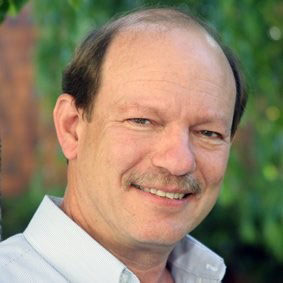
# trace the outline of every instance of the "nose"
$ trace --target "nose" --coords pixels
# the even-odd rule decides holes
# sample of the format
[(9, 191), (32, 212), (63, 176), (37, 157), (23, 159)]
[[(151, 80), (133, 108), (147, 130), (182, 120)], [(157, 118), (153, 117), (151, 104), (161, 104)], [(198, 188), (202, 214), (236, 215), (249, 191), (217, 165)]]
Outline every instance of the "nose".
[(181, 176), (190, 173), (194, 172), (196, 166), (196, 162), (193, 147), (190, 142), (188, 131), (184, 131), (181, 133), (172, 133), (163, 137), (158, 141), (156, 150), (153, 154), (152, 159), (153, 166), (165, 169), (171, 174), (177, 176)]

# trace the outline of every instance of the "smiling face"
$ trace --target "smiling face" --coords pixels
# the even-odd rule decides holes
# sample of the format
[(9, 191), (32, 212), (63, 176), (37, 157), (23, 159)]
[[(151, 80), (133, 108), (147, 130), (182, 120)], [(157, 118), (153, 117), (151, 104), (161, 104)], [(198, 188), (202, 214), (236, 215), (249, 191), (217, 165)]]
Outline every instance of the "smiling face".
[(230, 146), (230, 133), (235, 101), (235, 85), (232, 72), (226, 59), (219, 47), (209, 39), (205, 32), (195, 28), (189, 30), (173, 28), (164, 32), (158, 32), (154, 27), (137, 31), (124, 31), (116, 37), (109, 48), (103, 68), (102, 83), (94, 107), (91, 123), (81, 119), (76, 159), (70, 161), (75, 186), (69, 183), (69, 189), (76, 196), (80, 212), (86, 223), (84, 228), (103, 242), (115, 242), (127, 246), (172, 246), (186, 234), (196, 227), (210, 211), (217, 199), (226, 167)]

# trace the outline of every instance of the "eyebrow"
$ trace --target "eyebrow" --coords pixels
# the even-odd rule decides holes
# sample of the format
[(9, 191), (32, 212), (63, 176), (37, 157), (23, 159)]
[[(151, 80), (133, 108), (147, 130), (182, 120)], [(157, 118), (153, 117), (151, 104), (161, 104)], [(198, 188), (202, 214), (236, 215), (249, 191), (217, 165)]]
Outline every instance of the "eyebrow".
[(207, 124), (213, 122), (213, 121), (220, 122), (224, 124), (228, 123), (227, 122), (227, 120), (221, 115), (217, 114), (213, 115), (215, 114), (210, 114), (206, 115), (206, 116), (202, 118), (198, 118), (198, 120), (199, 120), (201, 124)]
[(152, 106), (148, 105), (142, 105), (138, 103), (125, 103), (118, 106), (118, 111), (122, 113), (123, 113), (130, 110), (135, 110), (149, 112), (159, 115), (161, 114), (162, 110)]
[[(120, 113), (124, 113), (128, 111), (135, 110), (136, 110), (148, 113), (152, 113), (159, 116), (159, 117), (162, 116), (162, 113), (168, 113), (167, 111), (150, 105), (142, 105), (139, 103), (136, 102), (132, 103), (124, 103), (118, 106), (118, 110)], [(224, 116), (218, 113), (210, 113), (208, 112), (204, 117), (196, 116), (194, 119), (199, 122), (196, 123), (199, 124), (206, 124), (214, 122), (220, 123), (224, 126), (226, 127), (227, 125), (227, 121)]]

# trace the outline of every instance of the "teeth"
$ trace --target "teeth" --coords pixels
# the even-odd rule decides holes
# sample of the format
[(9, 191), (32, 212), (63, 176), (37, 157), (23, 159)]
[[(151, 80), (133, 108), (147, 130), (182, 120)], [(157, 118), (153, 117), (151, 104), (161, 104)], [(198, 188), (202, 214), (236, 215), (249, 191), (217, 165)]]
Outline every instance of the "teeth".
[(153, 188), (151, 190), (150, 188), (150, 192), (153, 194), (156, 194), (157, 192), (157, 190)]
[(181, 193), (174, 193), (166, 192), (152, 188), (143, 187), (138, 185), (136, 187), (144, 191), (161, 197), (165, 197), (171, 199), (181, 199), (183, 198), (185, 194)]
[(157, 190), (155, 194), (161, 197), (165, 197), (166, 195), (167, 194), (163, 191), (159, 190)]
[(167, 192), (166, 195), (167, 198), (174, 199), (175, 195), (176, 194), (172, 193)]

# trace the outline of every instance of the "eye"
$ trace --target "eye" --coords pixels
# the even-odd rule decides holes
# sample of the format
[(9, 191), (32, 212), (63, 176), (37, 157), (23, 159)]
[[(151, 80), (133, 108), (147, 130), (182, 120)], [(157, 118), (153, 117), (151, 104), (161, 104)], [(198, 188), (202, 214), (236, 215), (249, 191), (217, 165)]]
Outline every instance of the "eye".
[(131, 118), (127, 120), (130, 122), (141, 126), (146, 125), (150, 125), (151, 123), (152, 122), (148, 119), (144, 118)]
[(219, 133), (212, 131), (207, 130), (204, 130), (200, 131), (200, 134), (208, 138), (217, 139), (223, 139), (222, 135)]

